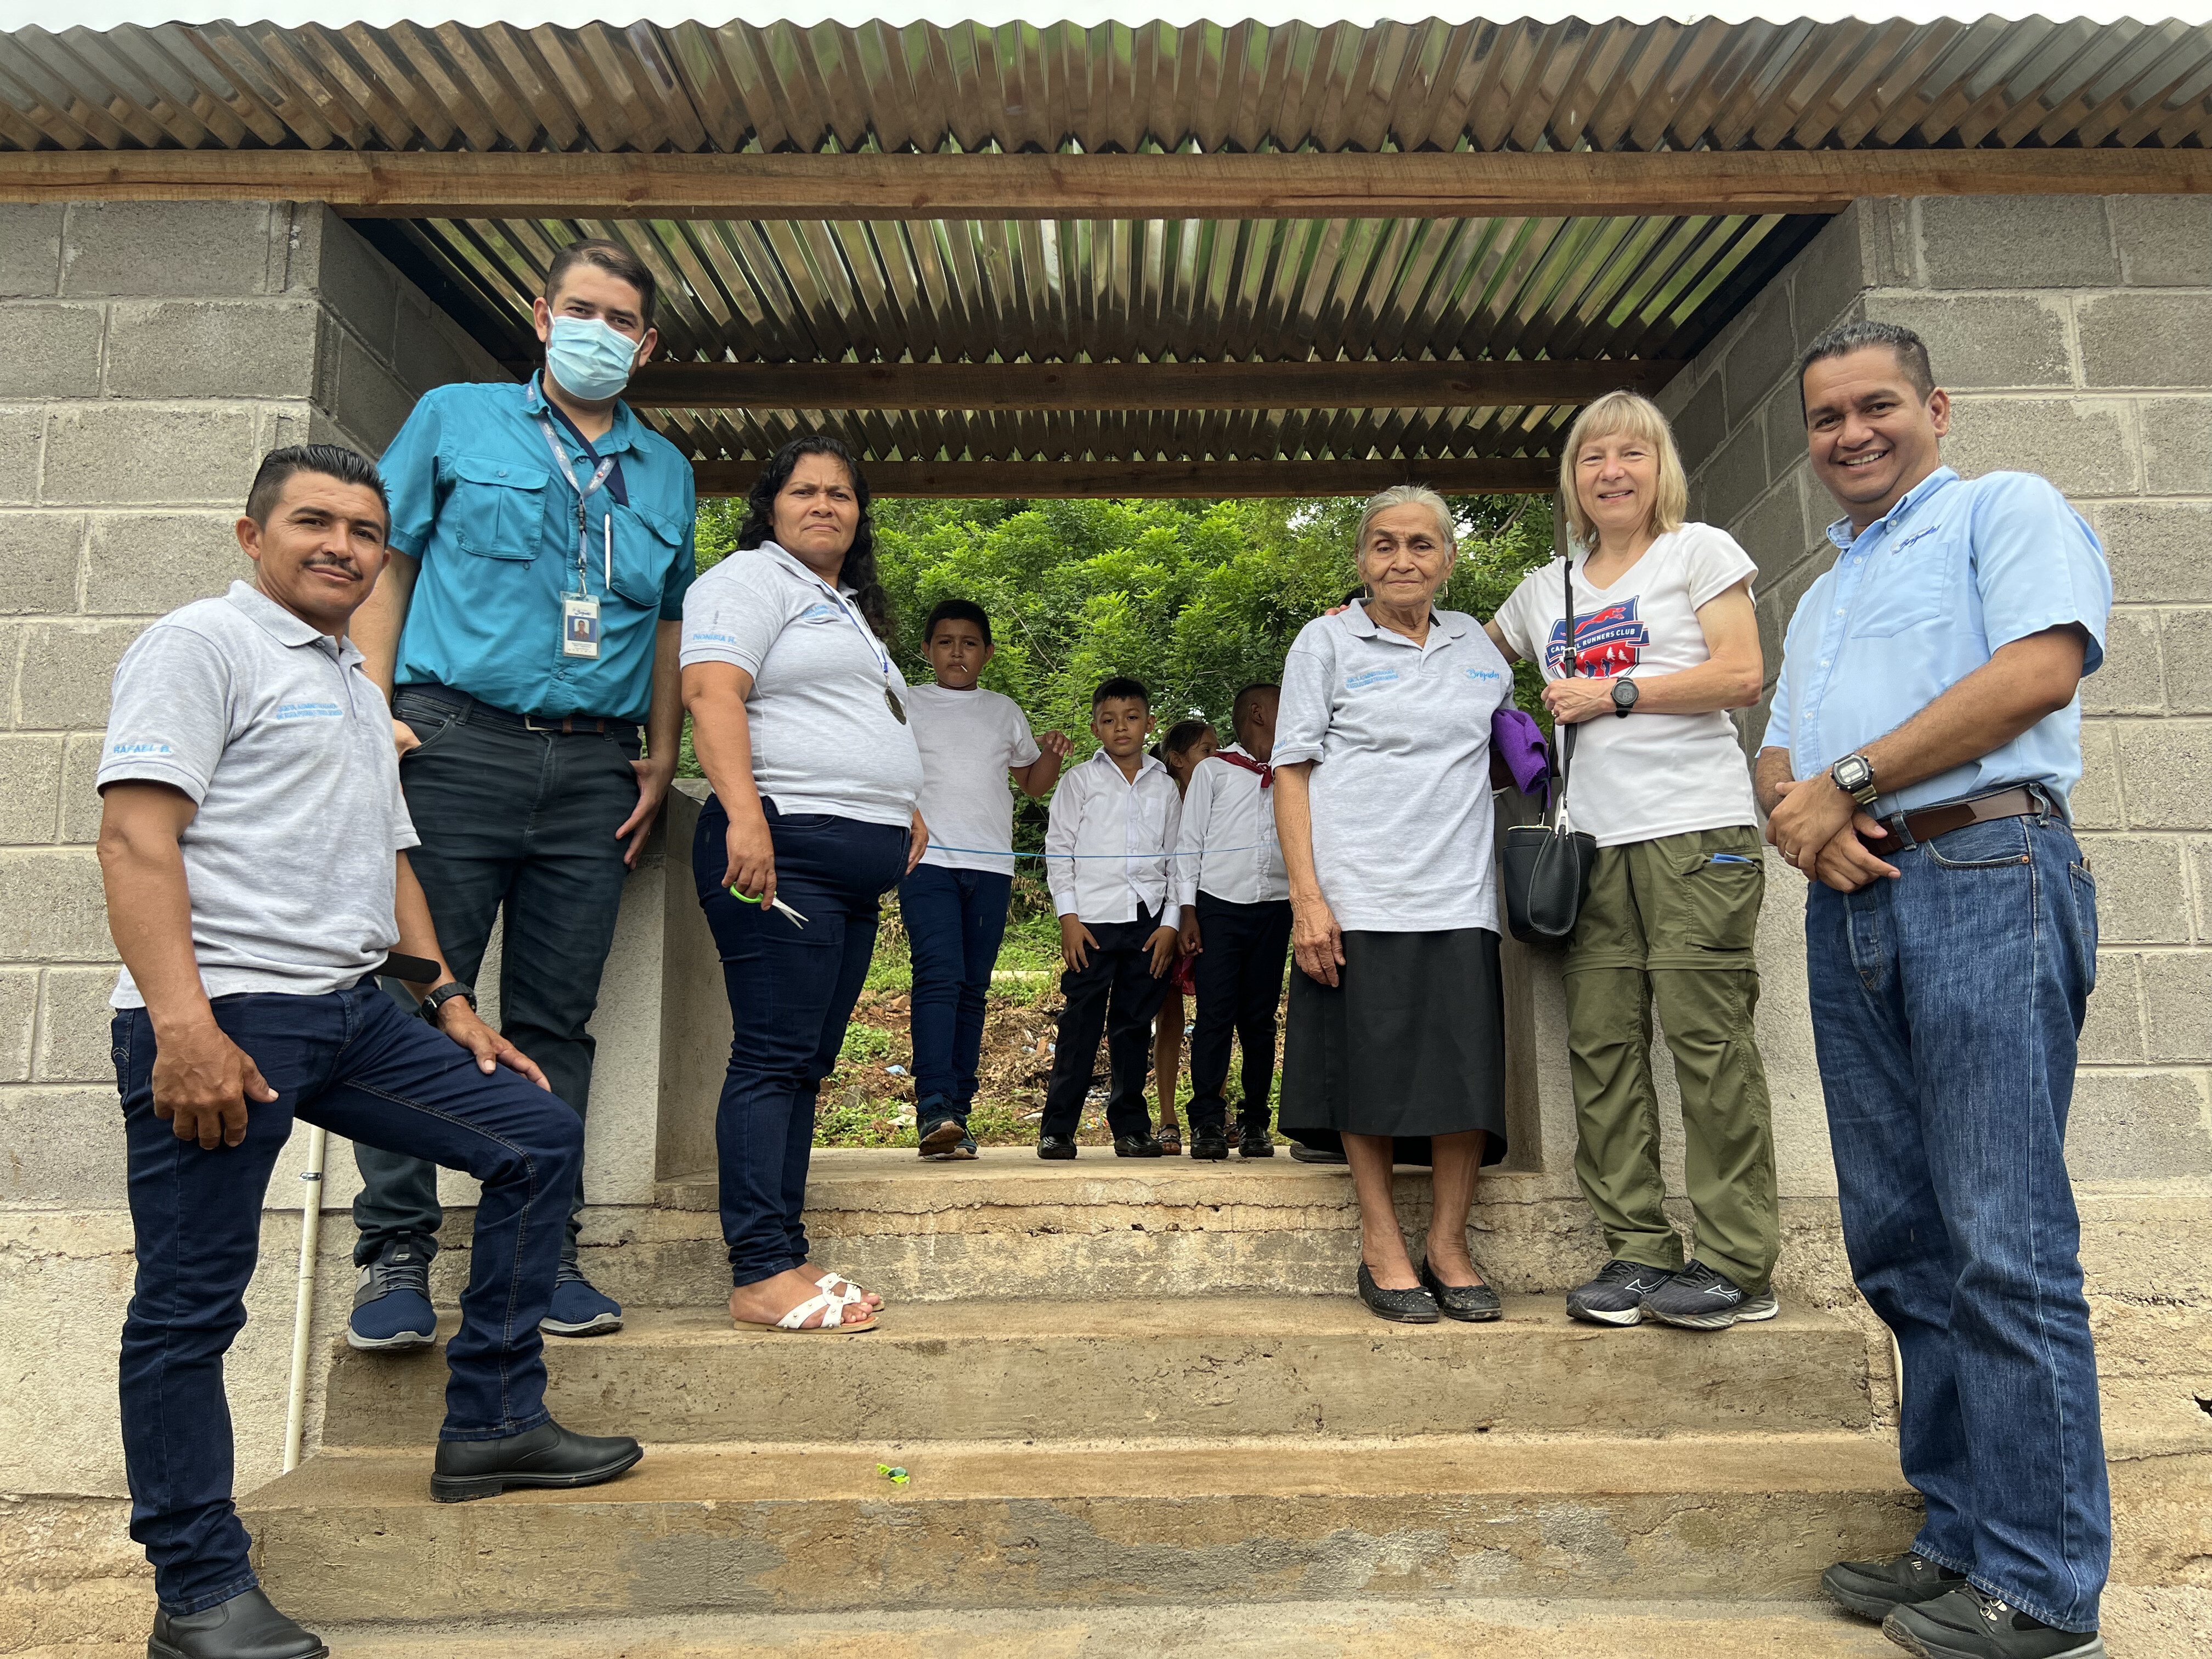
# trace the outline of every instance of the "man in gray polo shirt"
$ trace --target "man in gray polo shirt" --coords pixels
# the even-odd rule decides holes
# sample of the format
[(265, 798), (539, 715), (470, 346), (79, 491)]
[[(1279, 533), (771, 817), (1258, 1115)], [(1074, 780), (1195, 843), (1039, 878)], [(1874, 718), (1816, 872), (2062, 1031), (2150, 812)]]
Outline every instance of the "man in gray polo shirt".
[[(550, 1297), (582, 1140), (580, 1125), (532, 1062), (477, 1018), (467, 988), (453, 982), (404, 850), (416, 841), (400, 793), (387, 708), (344, 630), (385, 566), (387, 508), (375, 468), (349, 449), (308, 445), (264, 459), (236, 531), (258, 579), (164, 617), (137, 641), (118, 667), (98, 782), (104, 801), (99, 848), (111, 928), (125, 965), (111, 1001), (138, 1267), (120, 1355), (121, 1424), (136, 1538), (154, 1564), (158, 1603), (149, 1659), (316, 1659), (328, 1650), (262, 1595), (232, 1499), (233, 1450), (222, 1359), (242, 1324), (267, 1182), (296, 1116), (363, 1142), (465, 1170), (483, 1182), (460, 1328), (447, 1346), (450, 1378), (431, 1491), (442, 1502), (490, 1496), (514, 1486), (580, 1486), (613, 1478), (639, 1459), (635, 1440), (574, 1435), (546, 1413), (540, 1322)], [(423, 1019), (411, 1018), (379, 989), (374, 975), (389, 954), (422, 996)]]

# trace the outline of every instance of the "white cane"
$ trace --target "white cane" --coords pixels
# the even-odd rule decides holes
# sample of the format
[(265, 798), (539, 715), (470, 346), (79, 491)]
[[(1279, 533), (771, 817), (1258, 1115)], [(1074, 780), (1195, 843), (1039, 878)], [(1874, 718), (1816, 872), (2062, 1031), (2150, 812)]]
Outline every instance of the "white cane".
[(328, 1132), (321, 1126), (311, 1126), (307, 1146), (307, 1166), (303, 1172), (302, 1219), (283, 1469), (289, 1473), (301, 1462), (307, 1371), (315, 1301), (315, 1275), (319, 1242), (322, 1184)]

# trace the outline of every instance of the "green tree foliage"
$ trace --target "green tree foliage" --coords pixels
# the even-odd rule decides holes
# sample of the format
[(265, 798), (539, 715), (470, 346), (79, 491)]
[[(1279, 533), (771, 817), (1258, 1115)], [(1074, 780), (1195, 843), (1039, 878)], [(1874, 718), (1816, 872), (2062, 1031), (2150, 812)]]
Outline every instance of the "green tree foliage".
[[(1298, 630), (1357, 585), (1352, 540), (1362, 502), (1329, 500), (962, 501), (887, 500), (875, 504), (879, 568), (899, 623), (893, 650), (910, 681), (931, 678), (921, 652), (921, 625), (936, 602), (957, 596), (979, 603), (992, 616), (997, 651), (982, 682), (1021, 703), (1036, 730), (1064, 730), (1087, 754), (1090, 693), (1103, 678), (1133, 674), (1151, 687), (1162, 726), (1195, 712), (1224, 730), (1234, 691), (1250, 680), (1274, 680)], [(1551, 557), (1553, 532), (1548, 501), (1542, 497), (1467, 496), (1450, 500), (1461, 532), (1461, 556), (1440, 604), (1487, 619), (1523, 575)], [(743, 503), (732, 501), (702, 505), (697, 536), (702, 569), (733, 548)], [(1524, 672), (1522, 702), (1533, 708), (1534, 680)]]

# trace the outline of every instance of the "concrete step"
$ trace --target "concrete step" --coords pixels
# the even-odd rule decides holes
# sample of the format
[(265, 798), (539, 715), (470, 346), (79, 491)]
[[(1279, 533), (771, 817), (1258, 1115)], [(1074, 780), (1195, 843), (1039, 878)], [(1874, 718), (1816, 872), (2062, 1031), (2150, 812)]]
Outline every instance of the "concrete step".
[(1897, 1656), (1875, 1627), (1823, 1603), (1666, 1602), (1630, 1607), (1594, 1601), (1516, 1601), (1474, 1598), (1410, 1602), (1289, 1602), (1060, 1611), (997, 1610), (750, 1617), (720, 1614), (473, 1627), (325, 1626), (320, 1632), (340, 1659), (1124, 1659), (1130, 1655), (1204, 1655), (1208, 1659), (1367, 1659), (1372, 1656), (1505, 1659), (1885, 1659)]
[[(428, 1498), (428, 1450), (323, 1452), (243, 1504), (270, 1593), (300, 1618), (541, 1618), (714, 1611), (795, 1613), (882, 1608), (1053, 1607), (1435, 1595), (1808, 1598), (1829, 1562), (1899, 1551), (1917, 1528), (1918, 1500), (1900, 1484), (1893, 1447), (1875, 1435), (1754, 1435), (1665, 1438), (1438, 1437), (1400, 1443), (1336, 1438), (1012, 1448), (889, 1441), (869, 1433), (870, 1401), (854, 1401), (853, 1438), (832, 1446), (656, 1446), (633, 1473), (604, 1487), (439, 1506)], [(884, 1462), (909, 1471), (904, 1485), (878, 1473)]]
[[(813, 1156), (807, 1222), (816, 1258), (900, 1302), (1005, 1296), (1108, 1297), (1344, 1294), (1356, 1268), (1357, 1204), (1346, 1169), (1290, 1160), (1115, 1159), (1107, 1149), (1086, 1148), (1076, 1161), (1042, 1163), (1027, 1147), (991, 1148), (973, 1164), (933, 1164), (896, 1149), (821, 1149)], [(1476, 1258), (1501, 1291), (1560, 1291), (1583, 1281), (1605, 1261), (1605, 1245), (1579, 1194), (1535, 1172), (1486, 1172), (1471, 1223)], [(592, 1254), (595, 1278), (616, 1297), (664, 1306), (708, 1304), (727, 1293), (726, 1266), (717, 1224), (715, 1176), (711, 1170), (659, 1183), (656, 1209)], [(1780, 1289), (1784, 1297), (1832, 1307), (1850, 1295), (1831, 1200), (1785, 1200)], [(1398, 1175), (1400, 1218), (1417, 1239), (1429, 1217), (1427, 1171), (1406, 1169)]]
[[(638, 1312), (613, 1336), (547, 1343), (553, 1410), (573, 1428), (664, 1442), (831, 1441), (846, 1434), (860, 1401), (868, 1432), (883, 1437), (985, 1441), (1332, 1434), (1599, 1433), (1864, 1430), (1874, 1421), (1864, 1337), (1838, 1318), (1793, 1307), (1774, 1321), (1708, 1335), (1651, 1326), (1618, 1331), (1574, 1323), (1553, 1297), (1507, 1297), (1505, 1317), (1492, 1324), (1406, 1327), (1378, 1322), (1352, 1297), (924, 1304), (890, 1307), (879, 1330), (856, 1337), (811, 1337), (734, 1328), (723, 1311)], [(334, 1344), (322, 1435), (325, 1446), (419, 1447), (434, 1441), (442, 1415), (442, 1356), (360, 1354)]]

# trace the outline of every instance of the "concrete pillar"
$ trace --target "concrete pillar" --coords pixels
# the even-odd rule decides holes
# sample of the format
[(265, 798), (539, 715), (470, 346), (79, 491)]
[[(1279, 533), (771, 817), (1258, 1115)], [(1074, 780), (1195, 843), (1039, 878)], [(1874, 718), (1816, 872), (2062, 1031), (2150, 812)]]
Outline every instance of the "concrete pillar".
[[(131, 1243), (106, 1002), (115, 973), (93, 850), (99, 807), (91, 786), (115, 660), (148, 621), (248, 571), (231, 530), (261, 454), (287, 442), (334, 441), (378, 454), (422, 390), (453, 380), (504, 378), (490, 358), (326, 207), (279, 202), (0, 208), (0, 1313), (12, 1358), (0, 1391), (0, 1493), (9, 1493), (0, 1547), (0, 1633), (61, 1641), (101, 1626), (104, 1597), (149, 1605), (115, 1499), (124, 1490), (112, 1400), (116, 1331), (131, 1279)], [(281, 1431), (291, 1275), (264, 1270), (231, 1372), (240, 1429), (242, 1486), (273, 1471)], [(272, 1199), (298, 1202), (289, 1157)], [(289, 1259), (290, 1230), (270, 1230), (270, 1249)]]
[[(2019, 469), (2050, 477), (2093, 522), (2107, 546), (2118, 593), (2103, 669), (2083, 684), (2085, 775), (2072, 809), (2099, 882), (2101, 945), (2069, 1133), (2069, 1160), (2077, 1182), (2199, 1183), (2212, 1168), (2212, 200), (2077, 197), (1865, 200), (1837, 218), (1668, 391), (1692, 473), (1692, 515), (1730, 528), (1761, 565), (1759, 610), (1771, 688), (1786, 624), (1800, 597), (1835, 556), (1823, 528), (1836, 514), (1807, 465), (1793, 360), (1818, 332), (1859, 316), (1909, 325), (1928, 342), (1938, 382), (1953, 392), (1954, 424), (1945, 458), (1965, 476)], [(1776, 936), (1762, 942), (1769, 973), (1802, 945), (1792, 900), (1800, 878), (1777, 863), (1770, 871)], [(1744, 723), (1754, 747), (1766, 720), (1764, 704)]]

